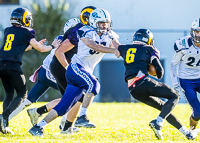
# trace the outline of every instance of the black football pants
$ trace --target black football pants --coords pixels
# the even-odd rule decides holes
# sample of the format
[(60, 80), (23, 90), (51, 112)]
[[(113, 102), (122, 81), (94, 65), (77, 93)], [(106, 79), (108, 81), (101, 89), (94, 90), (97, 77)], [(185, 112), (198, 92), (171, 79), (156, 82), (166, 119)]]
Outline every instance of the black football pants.
[[(6, 118), (8, 118), (11, 112), (15, 110), (23, 101), (27, 96), (26, 80), (24, 74), (22, 72), (9, 69), (2, 69), (4, 70), (0, 70), (0, 77), (2, 81), (3, 86), (5, 90), (6, 96), (3, 103), (3, 116)], [(14, 90), (16, 91), (17, 95), (13, 100), (14, 94)]]
[[(134, 88), (133, 86), (129, 87), (129, 90), (131, 94), (135, 99), (144, 103), (161, 111), (159, 116), (165, 119), (171, 124), (178, 129), (180, 129), (182, 126), (179, 121), (175, 118), (175, 116), (171, 114), (172, 109), (173, 109), (178, 102), (180, 96), (171, 88), (167, 85), (161, 82), (159, 82), (149, 77), (145, 77), (147, 78), (140, 79), (140, 80), (136, 82), (136, 86)], [(169, 99), (165, 102), (159, 98), (162, 98)]]

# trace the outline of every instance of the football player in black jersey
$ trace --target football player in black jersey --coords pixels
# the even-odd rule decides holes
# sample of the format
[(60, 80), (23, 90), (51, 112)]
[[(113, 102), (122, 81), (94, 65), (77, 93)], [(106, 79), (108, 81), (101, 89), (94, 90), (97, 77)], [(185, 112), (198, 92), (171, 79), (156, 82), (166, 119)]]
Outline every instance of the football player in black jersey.
[[(4, 31), (4, 42), (0, 50), (0, 76), (3, 86), (5, 90), (6, 96), (3, 103), (3, 112), (0, 116), (0, 132), (4, 133), (4, 134), (10, 131), (10, 129), (8, 123), (8, 118), (12, 111), (14, 111), (19, 105), (27, 96), (26, 80), (21, 68), (22, 62), (22, 57), (25, 51), (29, 50), (33, 48), (41, 52), (46, 52), (51, 50), (54, 46), (52, 45), (46, 46), (42, 44), (47, 40), (45, 39), (41, 40), (40, 42), (36, 41), (35, 36), (35, 31), (31, 28), (33, 24), (33, 20), (31, 12), (28, 9), (24, 8), (16, 8), (12, 13), (10, 18), (10, 22), (12, 25), (11, 27), (7, 27)], [(13, 100), (14, 95), (14, 91), (16, 91), (17, 95)]]
[[(162, 129), (163, 123), (165, 119), (171, 124), (179, 130), (189, 139), (193, 139), (198, 135), (198, 130), (190, 131), (185, 127), (181, 125), (181, 124), (171, 113), (172, 110), (178, 102), (180, 97), (178, 93), (173, 89), (167, 85), (162, 82), (157, 81), (148, 76), (148, 66), (151, 62), (156, 69), (157, 77), (159, 79), (163, 77), (164, 71), (159, 60), (160, 56), (160, 53), (157, 48), (153, 46), (154, 41), (153, 34), (150, 30), (146, 29), (140, 29), (133, 35), (133, 44), (127, 45), (121, 45), (117, 48), (120, 52), (121, 57), (123, 57), (124, 61), (124, 65), (126, 70), (125, 75), (125, 80), (128, 84), (128, 88), (131, 95), (136, 99), (140, 101), (161, 111), (157, 119), (151, 121), (149, 124), (158, 139), (163, 139), (162, 133)], [(164, 98), (169, 99), (165, 102), (159, 98)]]

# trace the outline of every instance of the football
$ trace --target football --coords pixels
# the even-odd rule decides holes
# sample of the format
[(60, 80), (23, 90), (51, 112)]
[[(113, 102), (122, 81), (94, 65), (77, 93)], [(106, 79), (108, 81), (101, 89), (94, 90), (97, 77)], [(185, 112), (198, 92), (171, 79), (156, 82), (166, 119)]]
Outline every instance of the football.
[(149, 64), (148, 70), (148, 74), (152, 76), (156, 76), (157, 74), (156, 73), (156, 69), (153, 64)]

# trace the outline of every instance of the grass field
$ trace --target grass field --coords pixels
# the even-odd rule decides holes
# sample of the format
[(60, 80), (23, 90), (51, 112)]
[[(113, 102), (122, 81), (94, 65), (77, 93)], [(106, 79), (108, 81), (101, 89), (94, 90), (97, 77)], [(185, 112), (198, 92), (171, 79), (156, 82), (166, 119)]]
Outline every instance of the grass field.
[[(194, 140), (188, 141), (183, 134), (166, 122), (165, 121), (163, 129), (163, 133), (164, 141), (158, 141), (155, 136), (153, 132), (148, 125), (150, 121), (156, 118), (159, 113), (158, 111), (150, 107), (140, 103), (93, 103), (90, 108), (88, 112), (89, 119), (97, 125), (97, 128), (90, 129), (86, 128), (81, 128), (81, 132), (71, 135), (62, 134), (56, 135), (60, 131), (58, 126), (61, 119), (61, 116), (49, 124), (44, 130), (44, 137), (35, 137), (29, 134), (28, 130), (32, 127), (28, 116), (26, 112), (26, 109), (10, 121), (10, 128), (14, 131), (15, 135), (6, 134), (6, 135), (0, 133), (0, 142), (9, 143), (19, 143), (17, 142), (26, 143), (32, 143), (39, 142), (37, 143), (46, 142), (55, 142), (64, 143), (66, 142), (71, 143), (75, 142), (80, 143), (112, 143), (121, 142), (125, 143), (134, 142), (153, 142), (174, 143), (191, 142), (195, 143), (200, 142), (200, 135)], [(191, 110), (188, 104), (178, 104), (173, 111), (179, 119), (184, 126), (189, 127), (189, 117), (191, 114)], [(30, 106), (29, 108), (37, 107), (46, 104), (41, 102)], [(0, 104), (0, 110), (2, 113), (2, 101)]]

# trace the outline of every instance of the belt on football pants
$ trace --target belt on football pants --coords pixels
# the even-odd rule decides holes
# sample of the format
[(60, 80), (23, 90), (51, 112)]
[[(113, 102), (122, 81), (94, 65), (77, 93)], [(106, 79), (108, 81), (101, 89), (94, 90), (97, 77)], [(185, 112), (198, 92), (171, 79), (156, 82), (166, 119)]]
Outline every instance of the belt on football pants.
[(138, 77), (134, 77), (130, 84), (127, 86), (130, 87), (131, 86), (137, 81), (146, 76), (144, 75)]

